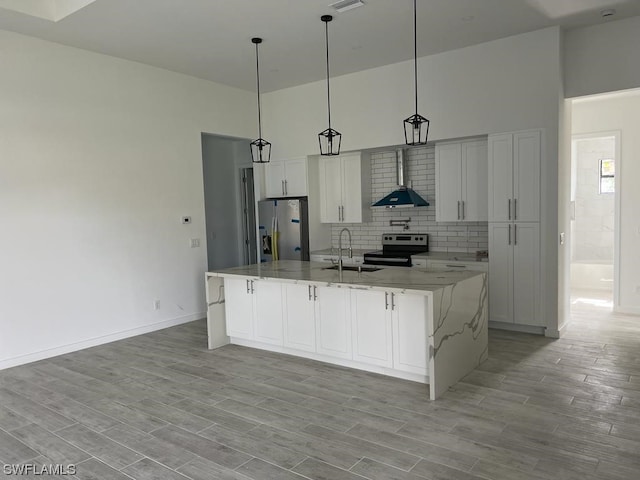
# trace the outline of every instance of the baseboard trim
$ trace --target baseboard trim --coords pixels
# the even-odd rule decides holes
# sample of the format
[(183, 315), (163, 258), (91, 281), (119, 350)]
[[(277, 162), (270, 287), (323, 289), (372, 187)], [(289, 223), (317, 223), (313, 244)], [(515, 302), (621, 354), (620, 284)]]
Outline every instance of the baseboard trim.
[(1, 370), (57, 356), (92, 347), (159, 330), (201, 319), (206, 317), (206, 312), (201, 312), (179, 317), (139, 327), (81, 341), (16, 357), (0, 360), (0, 370)]
[(252, 340), (248, 340), (235, 337), (230, 337), (231, 344), (275, 352), (319, 361), (332, 364), (380, 374), (411, 381), (420, 383), (429, 384), (429, 376), (421, 374), (407, 372), (390, 368), (367, 364), (351, 360), (334, 357), (313, 352), (294, 349), (278, 345), (267, 344)]
[(634, 315), (640, 315), (640, 308), (636, 307), (615, 307), (613, 311), (617, 314)]
[(488, 325), (489, 329), (495, 329), (512, 331), (526, 333), (541, 335), (545, 335), (545, 327), (526, 325), (513, 324), (509, 323), (499, 322), (493, 321), (489, 321)]

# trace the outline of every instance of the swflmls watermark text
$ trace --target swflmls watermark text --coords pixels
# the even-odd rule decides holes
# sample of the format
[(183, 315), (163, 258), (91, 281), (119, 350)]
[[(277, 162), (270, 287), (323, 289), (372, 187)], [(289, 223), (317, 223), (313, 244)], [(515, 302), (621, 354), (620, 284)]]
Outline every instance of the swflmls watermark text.
[(3, 473), (6, 475), (14, 475), (18, 476), (23, 475), (49, 476), (54, 475), (76, 475), (76, 465), (72, 464), (38, 464), (26, 463), (24, 464), (7, 464), (3, 465)]

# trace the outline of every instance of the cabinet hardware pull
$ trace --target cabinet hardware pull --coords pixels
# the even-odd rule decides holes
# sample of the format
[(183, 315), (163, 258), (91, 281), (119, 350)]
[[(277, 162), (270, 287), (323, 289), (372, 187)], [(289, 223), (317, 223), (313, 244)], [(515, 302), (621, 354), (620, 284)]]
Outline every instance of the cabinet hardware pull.
[(249, 294), (250, 292), (249, 281), (247, 278), (246, 283), (246, 293)]
[(284, 180), (281, 180), (281, 186), (282, 194), (284, 195), (285, 193)]
[(312, 289), (311, 291), (312, 286), (310, 285), (308, 285), (308, 298), (310, 302), (312, 299)]
[(462, 220), (466, 219), (465, 218), (465, 201), (460, 202), (462, 203)]
[(340, 206), (337, 207), (338, 211), (338, 220), (341, 221), (341, 217)]
[(447, 264), (444, 266), (451, 268), (459, 268), (466, 269), (466, 266), (464, 265)]
[(517, 245), (517, 225), (514, 225), (514, 245)]
[(511, 199), (508, 199), (508, 220), (511, 220)]
[(461, 219), (460, 210), (460, 203), (462, 202), (458, 201), (457, 204), (457, 219), (459, 220)]
[(285, 195), (288, 195), (288, 186), (286, 178), (284, 181), (284, 191)]
[(341, 206), (341, 219), (344, 223), (345, 218), (344, 215), (344, 206)]
[(315, 286), (313, 286), (313, 297), (314, 301), (317, 300), (317, 287)]
[(508, 227), (508, 245), (511, 245), (511, 224), (509, 224)]
[(514, 199), (514, 220), (517, 220), (517, 199)]
[(249, 281), (251, 282), (251, 294), (255, 293), (254, 292), (254, 282), (253, 280)]
[(391, 293), (391, 309), (392, 311), (395, 310), (395, 303), (394, 299), (395, 295), (394, 293)]
[(385, 292), (385, 310), (388, 310), (389, 305), (388, 298), (388, 292)]

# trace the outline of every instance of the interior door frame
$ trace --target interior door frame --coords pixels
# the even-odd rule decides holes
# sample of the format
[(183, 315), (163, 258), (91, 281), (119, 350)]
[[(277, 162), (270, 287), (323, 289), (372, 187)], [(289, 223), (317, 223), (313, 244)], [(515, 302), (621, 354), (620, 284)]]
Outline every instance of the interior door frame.
[[(615, 171), (614, 184), (615, 191), (614, 194), (614, 259), (613, 266), (614, 270), (613, 293), (613, 312), (619, 312), (620, 306), (620, 243), (621, 241), (620, 228), (621, 193), (620, 188), (623, 169), (621, 153), (621, 130), (611, 130), (571, 135), (571, 163), (572, 177), (576, 162), (576, 145), (578, 141), (600, 138), (614, 138)], [(570, 191), (573, 196), (573, 184)], [(572, 245), (569, 245), (570, 250)]]

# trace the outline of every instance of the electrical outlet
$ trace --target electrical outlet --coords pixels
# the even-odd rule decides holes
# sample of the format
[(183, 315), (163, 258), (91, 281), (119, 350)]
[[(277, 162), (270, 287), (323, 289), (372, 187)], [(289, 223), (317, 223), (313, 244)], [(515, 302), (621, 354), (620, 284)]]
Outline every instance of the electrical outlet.
[(200, 247), (200, 239), (190, 239), (190, 246), (191, 248), (195, 248)]
[(160, 300), (154, 300), (153, 305), (153, 309), (155, 310), (159, 310), (160, 308)]
[(190, 216), (183, 216), (181, 219), (182, 224), (191, 224), (192, 222), (192, 220)]

